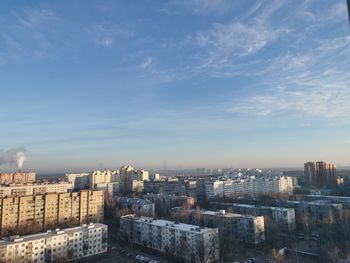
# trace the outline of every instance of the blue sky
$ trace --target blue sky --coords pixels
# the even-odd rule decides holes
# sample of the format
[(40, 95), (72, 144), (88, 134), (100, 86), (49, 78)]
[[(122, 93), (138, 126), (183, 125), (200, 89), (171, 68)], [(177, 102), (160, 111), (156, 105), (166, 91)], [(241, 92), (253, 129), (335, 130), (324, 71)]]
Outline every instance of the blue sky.
[[(0, 153), (17, 148), (26, 149), (28, 159), (24, 168), (42, 172), (73, 171), (89, 170), (101, 167), (111, 168), (130, 163), (138, 167), (154, 168), (161, 167), (166, 159), (168, 167), (280, 167), (302, 166), (304, 161), (322, 159), (346, 166), (350, 161), (350, 59), (350, 39), (345, 0), (298, 0), (256, 1), (206, 0), (136, 1), (1, 1), (0, 6)], [(15, 168), (2, 164), (0, 170), (10, 170)]]

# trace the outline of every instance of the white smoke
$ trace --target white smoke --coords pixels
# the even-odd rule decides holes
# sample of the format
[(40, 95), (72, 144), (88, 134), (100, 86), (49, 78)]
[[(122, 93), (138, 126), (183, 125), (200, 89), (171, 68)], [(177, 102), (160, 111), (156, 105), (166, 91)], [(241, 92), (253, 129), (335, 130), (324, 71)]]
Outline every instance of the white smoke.
[(27, 160), (25, 153), (26, 151), (23, 147), (19, 147), (19, 148), (8, 149), (6, 150), (0, 149), (0, 166), (2, 165), (17, 166), (20, 170), (23, 166), (23, 162)]
[(17, 152), (16, 155), (16, 160), (18, 169), (22, 169), (24, 162), (25, 160), (26, 162), (27, 158), (24, 152)]

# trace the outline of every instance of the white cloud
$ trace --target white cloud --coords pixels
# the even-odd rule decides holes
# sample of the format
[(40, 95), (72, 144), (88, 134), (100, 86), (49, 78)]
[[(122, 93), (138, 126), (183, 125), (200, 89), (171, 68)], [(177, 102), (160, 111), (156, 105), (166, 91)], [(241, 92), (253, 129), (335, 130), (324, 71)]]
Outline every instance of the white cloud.
[(262, 78), (262, 82), (266, 85), (270, 86), (270, 90), (265, 90), (262, 94), (249, 97), (249, 98), (229, 109), (230, 112), (242, 112), (255, 114), (264, 116), (280, 112), (300, 113), (305, 115), (329, 118), (348, 118), (350, 111), (350, 77), (348, 73), (349, 63), (342, 58), (350, 56), (350, 37), (340, 37), (333, 40), (320, 42), (318, 47), (298, 57), (294, 57), (290, 55), (279, 57), (269, 61), (271, 65), (266, 70)]
[(150, 57), (148, 55), (140, 65), (141, 68), (144, 69), (145, 69), (151, 66), (153, 62), (153, 59)]

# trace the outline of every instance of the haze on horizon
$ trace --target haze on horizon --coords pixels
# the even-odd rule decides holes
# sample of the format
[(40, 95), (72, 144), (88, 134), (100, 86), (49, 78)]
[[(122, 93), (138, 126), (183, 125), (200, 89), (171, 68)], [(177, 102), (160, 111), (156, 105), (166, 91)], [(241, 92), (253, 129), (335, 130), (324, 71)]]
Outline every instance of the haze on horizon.
[[(28, 159), (23, 169), (44, 172), (92, 170), (101, 167), (114, 168), (127, 164), (142, 168), (161, 168), (165, 159), (169, 168), (220, 167), (300, 167), (308, 160), (326, 160), (343, 167), (350, 163), (350, 74), (350, 39), (345, 0), (256, 1), (205, 0), (143, 1), (5, 1), (0, 2), (0, 121), (0, 153), (16, 149), (24, 149)], [(15, 170), (9, 163), (0, 165), (0, 171)]]

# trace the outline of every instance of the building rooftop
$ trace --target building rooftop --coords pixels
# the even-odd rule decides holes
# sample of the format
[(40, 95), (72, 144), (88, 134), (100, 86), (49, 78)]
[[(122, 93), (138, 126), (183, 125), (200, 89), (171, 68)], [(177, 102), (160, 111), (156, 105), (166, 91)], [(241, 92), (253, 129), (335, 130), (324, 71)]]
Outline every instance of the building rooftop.
[(17, 243), (26, 242), (34, 240), (52, 237), (60, 235), (74, 233), (78, 231), (81, 231), (85, 229), (95, 229), (103, 227), (107, 227), (107, 225), (99, 223), (91, 223), (87, 225), (85, 224), (77, 227), (62, 229), (57, 229), (53, 231), (49, 230), (46, 232), (35, 234), (23, 236), (13, 236), (6, 238), (0, 240), (0, 246), (2, 246)]
[(155, 219), (148, 217), (139, 217), (141, 218), (136, 218), (135, 222), (136, 221), (149, 223), (156, 226), (166, 227), (176, 229), (183, 231), (201, 233), (205, 233), (214, 230), (213, 228), (205, 228), (194, 225), (187, 224), (174, 222), (175, 221), (171, 221), (160, 219)]

